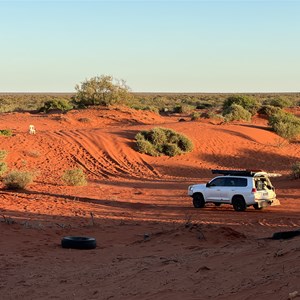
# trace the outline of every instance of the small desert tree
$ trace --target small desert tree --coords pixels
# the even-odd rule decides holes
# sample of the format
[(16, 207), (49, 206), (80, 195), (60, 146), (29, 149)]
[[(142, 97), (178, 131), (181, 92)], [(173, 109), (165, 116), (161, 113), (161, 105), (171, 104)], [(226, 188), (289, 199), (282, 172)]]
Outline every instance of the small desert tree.
[(79, 106), (84, 107), (93, 105), (97, 105), (108, 106), (122, 101), (125, 102), (130, 98), (129, 88), (126, 84), (124, 80), (115, 79), (111, 76), (101, 75), (86, 80), (80, 84), (76, 85), (76, 94), (74, 98), (74, 102)]

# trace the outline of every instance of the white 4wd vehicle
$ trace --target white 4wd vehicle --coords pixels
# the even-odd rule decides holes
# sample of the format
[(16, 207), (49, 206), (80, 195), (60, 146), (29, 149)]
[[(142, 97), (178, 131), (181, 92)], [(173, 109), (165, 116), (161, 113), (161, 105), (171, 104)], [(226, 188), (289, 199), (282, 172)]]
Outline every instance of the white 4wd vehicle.
[(270, 205), (280, 205), (279, 201), (276, 197), (275, 190), (269, 178), (270, 177), (280, 176), (280, 174), (270, 174), (260, 171), (252, 171), (244, 170), (246, 171), (234, 170), (212, 170), (212, 174), (217, 174), (224, 175), (216, 177), (207, 183), (205, 184), (196, 184), (188, 187), (188, 195), (193, 198), (193, 204), (195, 208), (203, 208), (206, 203), (214, 203), (217, 207), (223, 203), (233, 205), (234, 210), (239, 211), (245, 211), (248, 206), (252, 206), (256, 209), (261, 209)]

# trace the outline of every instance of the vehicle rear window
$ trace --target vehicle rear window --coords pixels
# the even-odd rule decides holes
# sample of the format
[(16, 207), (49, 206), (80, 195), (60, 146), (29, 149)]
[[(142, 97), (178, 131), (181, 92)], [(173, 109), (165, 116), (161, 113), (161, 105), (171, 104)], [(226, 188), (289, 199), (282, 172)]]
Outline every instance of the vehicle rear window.
[(231, 178), (226, 178), (225, 185), (225, 186), (229, 186), (246, 187), (247, 185), (247, 179), (245, 178), (239, 178), (229, 177)]

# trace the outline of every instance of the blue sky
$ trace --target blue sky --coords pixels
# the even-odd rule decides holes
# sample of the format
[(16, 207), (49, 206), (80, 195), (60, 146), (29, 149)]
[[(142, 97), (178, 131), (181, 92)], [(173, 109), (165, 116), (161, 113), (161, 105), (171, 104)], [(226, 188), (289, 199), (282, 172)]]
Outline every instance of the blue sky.
[(0, 92), (73, 92), (76, 84), (96, 75), (107, 74), (126, 81), (133, 91), (158, 92), (300, 92), (300, 1), (225, 1), (70, 1), (0, 1), (0, 39)]

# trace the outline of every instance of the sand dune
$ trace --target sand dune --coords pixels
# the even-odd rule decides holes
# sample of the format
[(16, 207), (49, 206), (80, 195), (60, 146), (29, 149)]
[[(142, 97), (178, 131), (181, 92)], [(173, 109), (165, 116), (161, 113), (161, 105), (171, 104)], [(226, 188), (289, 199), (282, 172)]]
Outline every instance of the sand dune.
[[(0, 127), (13, 129), (14, 135), (10, 137), (0, 137), (0, 148), (8, 151), (7, 163), (11, 169), (29, 170), (35, 172), (36, 178), (33, 184), (23, 191), (0, 190), (0, 267), (0, 285), (1, 299), (289, 299), (289, 293), (300, 291), (299, 281), (300, 269), (297, 263), (300, 257), (298, 236), (291, 240), (277, 241), (265, 239), (277, 231), (300, 229), (300, 182), (289, 177), (291, 165), (300, 159), (299, 143), (284, 144), (282, 139), (268, 129), (267, 121), (258, 116), (250, 123), (221, 124), (210, 120), (178, 122), (180, 116), (162, 117), (150, 112), (142, 112), (124, 108), (75, 110), (63, 115), (53, 114), (8, 113), (0, 115)], [(244, 213), (234, 212), (231, 206), (224, 205), (217, 207), (210, 205), (200, 210), (194, 209), (186, 193), (188, 184), (208, 181), (212, 168), (252, 168), (281, 173), (282, 177), (273, 180), (282, 205), (259, 211), (250, 208)], [(156, 126), (170, 128), (183, 133), (193, 140), (195, 148), (191, 153), (171, 158), (165, 157), (152, 157), (138, 153), (135, 149), (134, 137), (140, 130), (149, 129)], [(96, 237), (99, 246), (95, 250), (83, 251), (61, 249), (60, 239), (65, 235), (90, 236)], [(61, 177), (64, 170), (81, 166), (88, 178), (88, 185), (84, 187), (70, 187), (63, 184)], [(37, 128), (37, 135), (29, 135), (27, 131), (31, 123)]]

